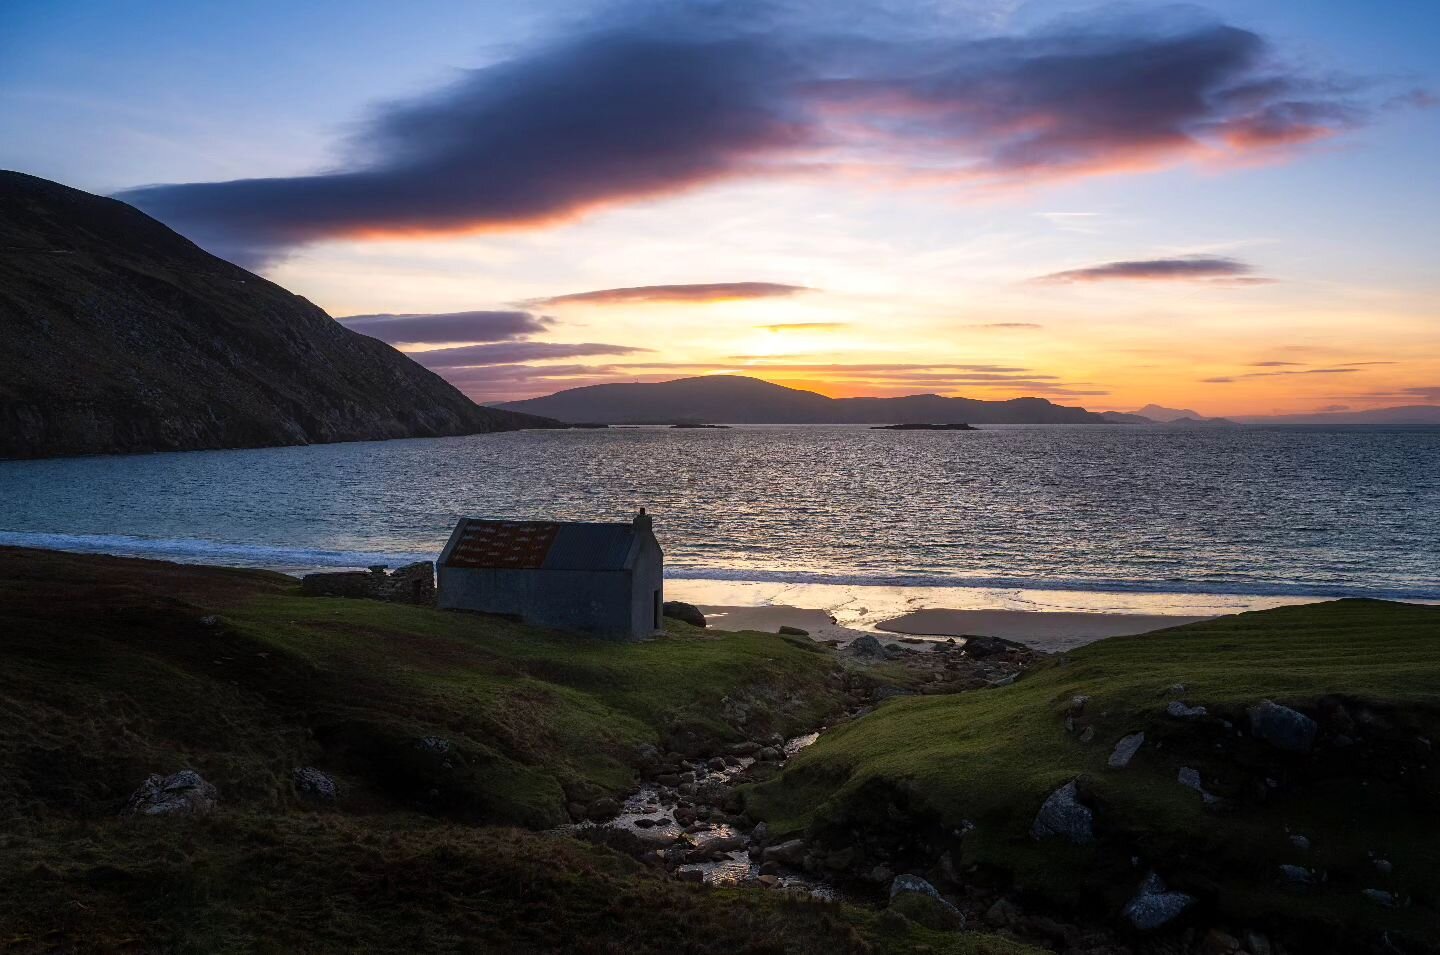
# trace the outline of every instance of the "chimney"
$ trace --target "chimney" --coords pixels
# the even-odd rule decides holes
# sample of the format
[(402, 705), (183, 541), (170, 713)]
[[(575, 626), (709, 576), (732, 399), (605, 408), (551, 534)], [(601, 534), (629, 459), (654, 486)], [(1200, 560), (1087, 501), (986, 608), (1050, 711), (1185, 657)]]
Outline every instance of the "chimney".
[(644, 507), (640, 507), (638, 512), (633, 521), (634, 526), (639, 529), (653, 532), (653, 520)]

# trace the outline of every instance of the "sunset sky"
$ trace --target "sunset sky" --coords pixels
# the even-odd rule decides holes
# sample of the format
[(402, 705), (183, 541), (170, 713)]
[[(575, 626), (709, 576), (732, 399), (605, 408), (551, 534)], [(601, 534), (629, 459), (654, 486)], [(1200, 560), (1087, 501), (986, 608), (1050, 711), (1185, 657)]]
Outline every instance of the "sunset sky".
[(1440, 403), (1440, 4), (1389, 0), (1222, 0), (1199, 6), (1025, 0), (601, 3), (429, 0), (411, 3), (8, 0), (0, 10), (0, 165), (128, 200), (215, 252), (262, 274), (418, 357), (481, 402), (526, 397), (584, 384), (729, 371), (840, 395), (936, 393), (986, 398), (1037, 395), (1094, 409), (1132, 409), (1151, 401), (1219, 415)]

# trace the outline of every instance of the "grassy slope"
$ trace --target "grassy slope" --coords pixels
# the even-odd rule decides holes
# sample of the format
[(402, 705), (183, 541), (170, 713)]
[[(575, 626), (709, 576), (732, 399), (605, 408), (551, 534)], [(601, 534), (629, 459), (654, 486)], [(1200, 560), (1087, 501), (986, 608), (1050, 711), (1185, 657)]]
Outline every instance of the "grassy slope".
[[(612, 850), (560, 837), (456, 822), (548, 825), (565, 820), (565, 801), (622, 790), (634, 779), (637, 746), (740, 738), (724, 699), (748, 703), (748, 735), (804, 729), (837, 704), (831, 655), (809, 643), (759, 633), (713, 634), (681, 626), (667, 637), (641, 644), (604, 644), (485, 618), (360, 601), (301, 598), (293, 579), (265, 573), (0, 548), (0, 949), (18, 952), (64, 950), (266, 951), (895, 952), (1007, 953), (1023, 949), (981, 936), (930, 933), (848, 907), (800, 902), (756, 890), (719, 892), (668, 882)], [(121, 820), (116, 813), (146, 774), (194, 767), (220, 789), (221, 810), (208, 820)], [(289, 772), (299, 765), (317, 765), (339, 779), (345, 794), (337, 809), (313, 810), (296, 801)], [(448, 768), (412, 745), (426, 735), (453, 742)]]
[[(1277, 914), (1338, 924), (1402, 927), (1437, 938), (1436, 902), (1440, 889), (1440, 843), (1433, 826), (1440, 790), (1426, 740), (1440, 734), (1440, 609), (1369, 601), (1342, 601), (1232, 616), (1148, 636), (1109, 639), (1086, 647), (1006, 688), (954, 696), (896, 699), (863, 719), (827, 734), (777, 778), (753, 791), (747, 805), (781, 831), (806, 829), (821, 838), (883, 813), (887, 801), (944, 832), (970, 819), (978, 828), (952, 847), (963, 861), (1001, 870), (1027, 888), (1069, 903), (1101, 901), (1114, 912), (1139, 878), (1129, 860), (1134, 854), (1233, 919), (1260, 919)], [(1361, 718), (1360, 745), (1289, 758), (1214, 721), (1195, 726), (1163, 715), (1174, 684), (1185, 684), (1184, 699), (1245, 728), (1244, 707), (1265, 697), (1296, 706), (1325, 721), (1335, 702)], [(1091, 791), (1102, 841), (1094, 848), (1034, 842), (1027, 831), (1046, 794), (1076, 776)], [(1307, 894), (1276, 887), (1276, 866), (1282, 862), (1322, 867), (1330, 873), (1326, 887)], [(1179, 766), (1198, 768), (1210, 790), (1233, 800), (1229, 813), (1205, 809), (1198, 794), (1175, 783)], [(1118, 737), (1144, 729), (1148, 742), (1127, 770), (1107, 770), (1105, 761)], [(1063, 727), (1070, 700), (1080, 693), (1092, 697), (1085, 710), (1097, 736), (1088, 746)], [(1366, 886), (1412, 895), (1415, 906), (1399, 912), (1379, 908), (1359, 895)], [(1313, 839), (1313, 850), (1300, 853), (1288, 841), (1286, 826)], [(1375, 873), (1368, 850), (1394, 861), (1392, 878)], [(1268, 799), (1257, 798), (1265, 775), (1282, 784)]]

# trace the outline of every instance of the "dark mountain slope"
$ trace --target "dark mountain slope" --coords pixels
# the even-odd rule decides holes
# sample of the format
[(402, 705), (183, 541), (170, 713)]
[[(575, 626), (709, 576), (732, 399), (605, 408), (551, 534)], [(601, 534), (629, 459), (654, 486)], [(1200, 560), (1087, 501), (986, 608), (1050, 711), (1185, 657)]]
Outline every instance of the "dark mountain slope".
[(891, 398), (832, 398), (743, 376), (713, 375), (656, 383), (607, 384), (577, 388), (542, 397), (496, 406), (508, 410), (544, 415), (566, 421), (614, 423), (657, 423), (683, 421), (739, 423), (1014, 423), (1105, 423), (1103, 416), (1079, 408), (1060, 406), (1040, 398), (1022, 398), (1000, 401), (945, 397), (931, 394)]
[(206, 252), (131, 206), (20, 173), (0, 173), (0, 458), (278, 445), (465, 434), (546, 425), (541, 421), (478, 406), (444, 381), (378, 340), (350, 332), (306, 300)]

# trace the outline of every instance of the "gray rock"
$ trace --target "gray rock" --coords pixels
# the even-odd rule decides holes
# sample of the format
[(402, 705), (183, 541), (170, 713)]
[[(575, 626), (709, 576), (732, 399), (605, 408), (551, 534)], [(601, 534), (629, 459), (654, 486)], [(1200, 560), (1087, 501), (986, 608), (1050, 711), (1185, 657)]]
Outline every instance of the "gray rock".
[(1393, 871), (1393, 866), (1391, 862), (1385, 859), (1375, 859), (1373, 863), (1376, 870), (1383, 875), (1390, 875)]
[(177, 815), (203, 815), (213, 811), (218, 801), (217, 789), (192, 770), (186, 769), (169, 776), (151, 774), (136, 792), (131, 795), (123, 812), (127, 815), (164, 816)]
[(1079, 742), (1087, 744), (1094, 740), (1096, 733), (1094, 726), (1087, 726), (1081, 733), (1078, 738)]
[(1290, 843), (1297, 849), (1303, 851), (1307, 851), (1312, 847), (1309, 838), (1301, 834), (1292, 834), (1289, 838)]
[(892, 902), (899, 896), (910, 894), (924, 896), (951, 918), (963, 924), (964, 916), (956, 906), (944, 899), (931, 883), (918, 876), (907, 874), (899, 874), (892, 880), (888, 896)]
[(1076, 844), (1087, 844), (1094, 840), (1092, 811), (1078, 800), (1076, 784), (1073, 780), (1052, 793), (1042, 805), (1032, 825), (1031, 836), (1038, 840), (1053, 837), (1060, 837)]
[(1090, 699), (1089, 695), (1077, 695), (1072, 698), (1069, 709), (1070, 715), (1082, 715)]
[(1108, 760), (1108, 766), (1113, 769), (1122, 769), (1128, 766), (1145, 741), (1145, 736), (1143, 732), (1137, 732), (1121, 738), (1116, 744)]
[(1200, 706), (1192, 707), (1180, 701), (1176, 700), (1169, 703), (1166, 708), (1167, 715), (1177, 719), (1196, 719), (1207, 715), (1206, 707)]
[(1201, 793), (1205, 792), (1201, 776), (1198, 771), (1190, 767), (1181, 767), (1178, 773), (1177, 780), (1181, 785)]
[(1313, 871), (1306, 867), (1290, 864), (1281, 864), (1279, 868), (1281, 881), (1289, 884), (1300, 885), (1309, 885), (1315, 883), (1315, 875)]
[(1313, 749), (1318, 727), (1315, 721), (1294, 709), (1266, 700), (1247, 709), (1252, 735), (1283, 751), (1298, 753), (1310, 753)]
[(620, 813), (621, 807), (618, 801), (611, 797), (601, 797), (590, 804), (587, 810), (588, 818), (598, 821), (613, 818)]
[(1194, 897), (1182, 892), (1170, 891), (1162, 879), (1153, 872), (1147, 876), (1135, 895), (1124, 907), (1121, 914), (1136, 930), (1151, 931), (1164, 926), (1178, 917), (1195, 902)]
[(806, 851), (806, 843), (800, 839), (793, 839), (763, 849), (762, 859), (767, 862), (771, 861), (790, 866), (799, 866), (803, 861)]
[(707, 626), (707, 622), (702, 612), (695, 605), (680, 601), (665, 601), (662, 606), (663, 616), (676, 619), (694, 626), (703, 628)]
[(767, 746), (758, 751), (755, 758), (761, 762), (775, 762), (780, 761), (783, 757), (783, 752), (779, 749), (775, 747)]
[(447, 754), (453, 749), (452, 744), (448, 739), (432, 736), (426, 736), (415, 741), (415, 746), (423, 751), (439, 754)]
[(1397, 904), (1397, 898), (1390, 892), (1383, 890), (1372, 888), (1367, 888), (1362, 890), (1362, 895), (1371, 901), (1379, 905), (1386, 907), (1395, 907)]
[(292, 778), (297, 792), (302, 796), (319, 802), (334, 802), (338, 796), (338, 787), (332, 778), (323, 772), (313, 767), (300, 767), (293, 771)]
[(809, 631), (801, 628), (788, 625), (783, 625), (778, 628), (778, 633), (782, 635), (789, 635), (806, 637), (810, 636)]
[(884, 657), (884, 648), (876, 637), (869, 635), (863, 635), (856, 638), (847, 645), (846, 650), (858, 656), (867, 657)]

